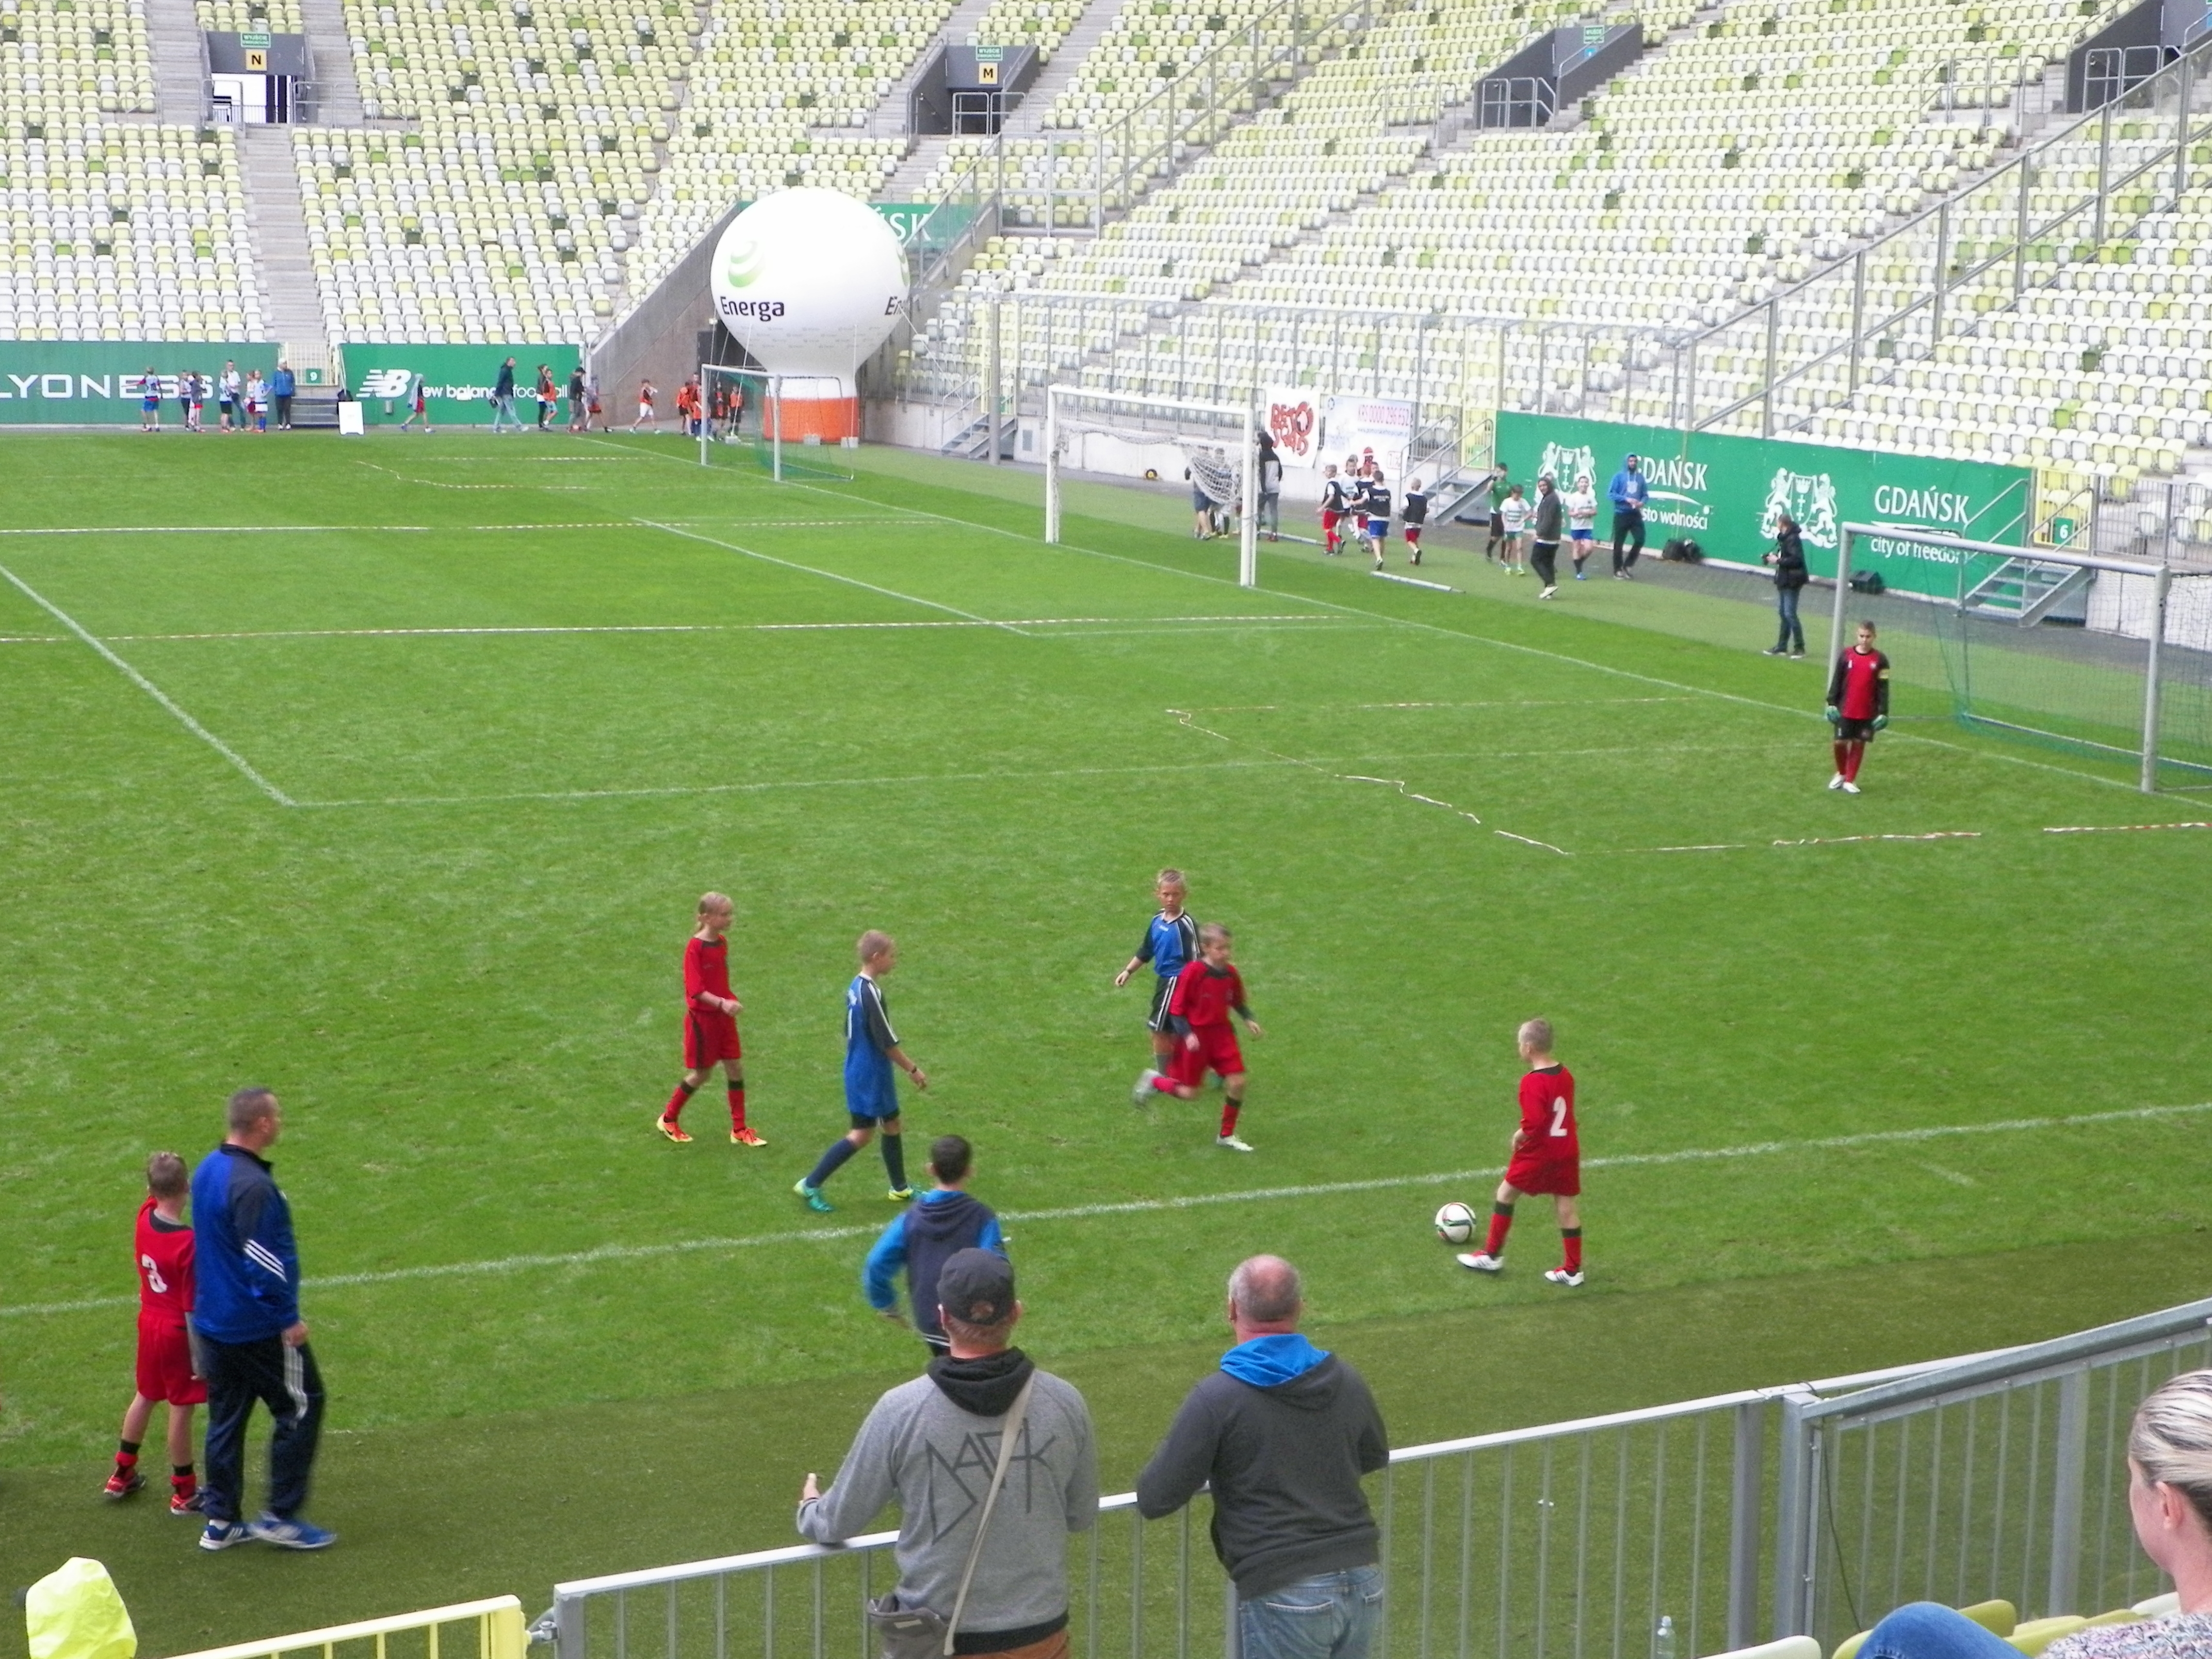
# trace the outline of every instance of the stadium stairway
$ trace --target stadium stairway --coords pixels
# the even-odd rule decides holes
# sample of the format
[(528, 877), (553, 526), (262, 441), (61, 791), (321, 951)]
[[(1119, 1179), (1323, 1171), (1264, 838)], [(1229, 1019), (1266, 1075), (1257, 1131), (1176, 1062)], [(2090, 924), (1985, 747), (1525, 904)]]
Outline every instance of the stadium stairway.
[(205, 120), (209, 106), (209, 88), (204, 74), (200, 31), (191, 0), (143, 0), (155, 88), (155, 115), (161, 123), (198, 127)]
[(263, 316), (294, 370), (306, 385), (310, 369), (318, 371), (325, 383), (332, 382), (332, 356), (319, 295), (293, 153), (293, 138), (287, 128), (247, 125), (237, 129), (249, 224), (264, 297)]
[(309, 45), (316, 91), (313, 118), (319, 125), (352, 126), (362, 125), (365, 118), (363, 103), (354, 67), (354, 50), (339, 0), (299, 0), (300, 18)]
[[(1084, 63), (1104, 38), (1120, 12), (1118, 0), (1089, 0), (1073, 23), (1050, 49), (1050, 58), (1006, 124), (1007, 136), (1016, 139), (1035, 137), (1043, 133), (1045, 119), (1060, 97), (1074, 82)], [(1008, 33), (1026, 33), (1031, 31), (1016, 27)]]
[(941, 46), (972, 44), (978, 39), (976, 29), (990, 9), (994, 0), (961, 0), (936, 35), (893, 83), (869, 116), (869, 130), (903, 131), (911, 148), (880, 187), (880, 199), (898, 204), (926, 199), (919, 196), (935, 160), (942, 157), (947, 140), (943, 135), (918, 135), (905, 131), (905, 118), (909, 99)]

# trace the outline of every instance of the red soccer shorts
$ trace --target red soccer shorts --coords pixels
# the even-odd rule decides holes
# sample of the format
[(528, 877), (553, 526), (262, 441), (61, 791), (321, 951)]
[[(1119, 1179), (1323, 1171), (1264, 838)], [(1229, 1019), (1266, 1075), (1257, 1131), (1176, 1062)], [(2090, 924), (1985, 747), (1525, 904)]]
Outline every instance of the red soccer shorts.
[(1225, 1079), (1245, 1071), (1234, 1030), (1225, 1024), (1193, 1027), (1200, 1046), (1193, 1050), (1185, 1041), (1178, 1040), (1164, 1076), (1170, 1084), (1194, 1088), (1199, 1086), (1209, 1068)]
[(1580, 1191), (1578, 1158), (1537, 1158), (1516, 1153), (1510, 1163), (1504, 1177), (1506, 1183), (1522, 1194), (1578, 1197)]
[(695, 1010), (690, 1012), (685, 1022), (684, 1064), (686, 1070), (702, 1070), (720, 1060), (740, 1060), (742, 1051), (735, 1016), (722, 1012), (703, 1012)]
[(1322, 524), (1325, 535), (1334, 532), (1342, 516), (1340, 512), (1328, 509), (1322, 509), (1320, 515)]
[(175, 1407), (204, 1404), (207, 1397), (204, 1382), (194, 1373), (187, 1328), (141, 1310), (139, 1322), (135, 1384), (137, 1394), (151, 1401), (166, 1401)]
[(1404, 540), (1408, 546), (1417, 548), (1419, 544), (1422, 526), (1407, 526), (1404, 530)]

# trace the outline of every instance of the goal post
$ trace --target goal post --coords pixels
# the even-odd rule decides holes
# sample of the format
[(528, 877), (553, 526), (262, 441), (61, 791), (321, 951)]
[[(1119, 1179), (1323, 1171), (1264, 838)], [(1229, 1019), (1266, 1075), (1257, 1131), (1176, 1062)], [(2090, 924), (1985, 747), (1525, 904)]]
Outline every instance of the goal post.
[[(1896, 626), (1909, 657), (1917, 647), (1919, 677), (1947, 685), (1960, 723), (2136, 763), (2140, 790), (2157, 793), (2163, 772), (2182, 773), (2185, 787), (2212, 785), (2212, 571), (2054, 548), (1977, 542), (1914, 527), (1847, 522), (1842, 526), (1830, 638), (1831, 662), (1844, 650), (1854, 611)], [(1880, 589), (1853, 585), (1874, 569), (1891, 577)]]
[[(806, 385), (808, 377), (787, 377), (757, 368), (702, 362), (696, 372), (702, 416), (697, 438), (700, 465), (714, 465), (718, 444), (726, 451), (734, 445), (775, 481), (852, 482), (854, 474), (827, 461), (828, 447), (809, 436), (790, 441), (784, 416), (787, 388), (793, 379)], [(805, 400), (794, 398), (794, 407), (803, 407)]]
[[(1062, 384), (1046, 386), (1043, 434), (1045, 477), (1044, 541), (1055, 544), (1061, 541), (1063, 447), (1067, 437), (1082, 431), (1096, 431), (1139, 442), (1148, 441), (1187, 446), (1196, 441), (1188, 430), (1132, 430), (1082, 418), (1079, 405), (1097, 404), (1147, 413), (1212, 417), (1221, 427), (1235, 426), (1237, 458), (1233, 493), (1238, 526), (1238, 586), (1257, 586), (1257, 477), (1259, 419), (1255, 403), (1214, 403), (1110, 392)], [(1227, 434), (1218, 431), (1201, 435), (1215, 438)]]

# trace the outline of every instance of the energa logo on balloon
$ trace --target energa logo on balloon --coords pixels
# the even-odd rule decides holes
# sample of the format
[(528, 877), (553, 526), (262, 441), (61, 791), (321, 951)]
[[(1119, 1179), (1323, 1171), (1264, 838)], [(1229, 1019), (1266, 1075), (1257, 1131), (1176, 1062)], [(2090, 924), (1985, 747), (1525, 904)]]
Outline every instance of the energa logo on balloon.
[(758, 240), (744, 240), (730, 248), (724, 264), (724, 282), (726, 286), (734, 289), (741, 289), (750, 285), (760, 276), (764, 262), (764, 249)]

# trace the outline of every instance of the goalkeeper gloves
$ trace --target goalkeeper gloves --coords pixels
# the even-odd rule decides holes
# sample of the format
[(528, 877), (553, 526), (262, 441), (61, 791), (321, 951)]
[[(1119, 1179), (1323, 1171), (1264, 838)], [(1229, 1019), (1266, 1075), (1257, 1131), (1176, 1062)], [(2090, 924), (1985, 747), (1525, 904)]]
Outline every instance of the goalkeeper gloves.
[(1877, 732), (1886, 728), (1888, 723), (1888, 718), (1886, 714), (1876, 716), (1872, 722), (1872, 729)]
[(1842, 717), (1838, 707), (1830, 705), (1826, 709), (1826, 717), (1832, 725), (1839, 725)]

